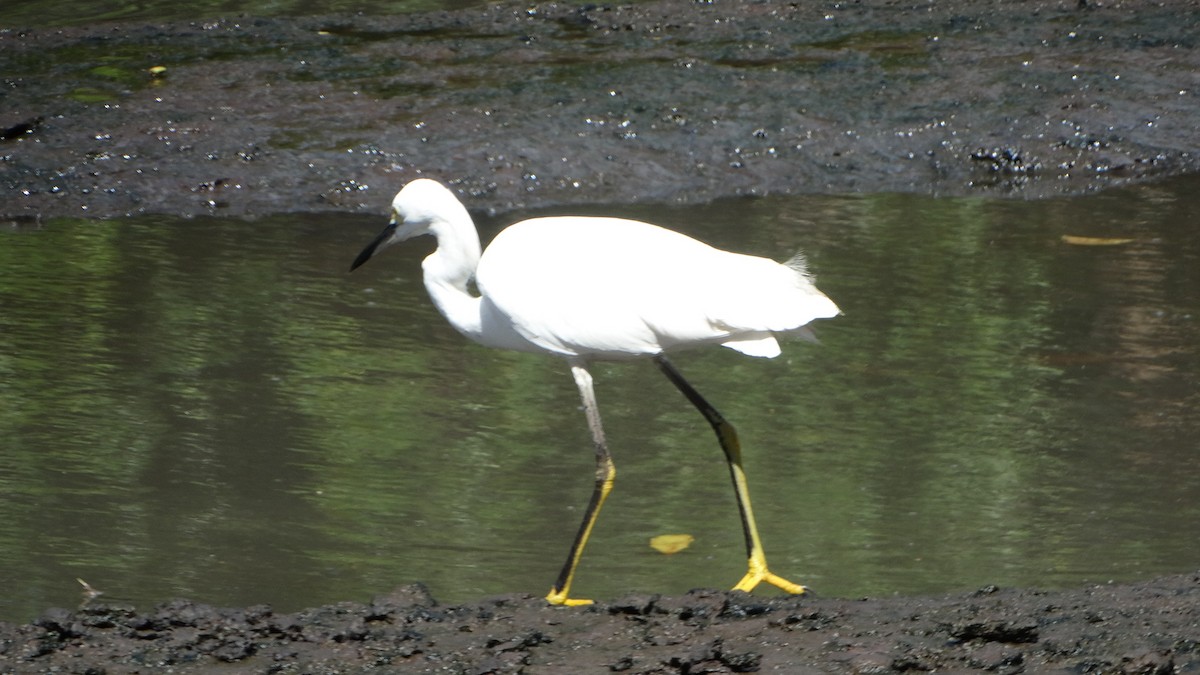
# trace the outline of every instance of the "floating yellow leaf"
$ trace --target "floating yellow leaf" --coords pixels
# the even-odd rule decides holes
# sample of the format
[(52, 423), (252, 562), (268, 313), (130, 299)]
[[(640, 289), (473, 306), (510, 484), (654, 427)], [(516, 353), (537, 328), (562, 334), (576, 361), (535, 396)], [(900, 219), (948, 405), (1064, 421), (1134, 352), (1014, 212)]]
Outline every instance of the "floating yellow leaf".
[(87, 582), (80, 578), (76, 578), (76, 580), (83, 588), (83, 593), (85, 597), (85, 601), (89, 601), (103, 594), (103, 592), (95, 589), (88, 584)]
[(666, 534), (653, 537), (650, 541), (651, 547), (660, 552), (666, 555), (674, 554), (685, 549), (694, 541), (694, 537), (689, 534)]
[(1061, 240), (1065, 243), (1073, 245), (1090, 246), (1113, 246), (1131, 243), (1135, 239), (1129, 238), (1103, 238), (1068, 235), (1062, 235)]

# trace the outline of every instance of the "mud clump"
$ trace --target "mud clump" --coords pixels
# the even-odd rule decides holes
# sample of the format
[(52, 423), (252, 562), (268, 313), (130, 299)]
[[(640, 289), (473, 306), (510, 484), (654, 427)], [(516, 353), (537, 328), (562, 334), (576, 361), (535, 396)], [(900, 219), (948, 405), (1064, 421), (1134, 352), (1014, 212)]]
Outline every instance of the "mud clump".
[(911, 191), (940, 194), (997, 193), (1034, 197), (1077, 192), (1200, 169), (1199, 52), (1191, 3), (1042, 2), (905, 4), (880, 0), (846, 3), (697, 3), (690, 0), (663, 0), (625, 5), (524, 4), (395, 16), (243, 17), (156, 25), (107, 23), (74, 28), (0, 31), (0, 66), (5, 85), (0, 120), (0, 181), (6, 193), (0, 216), (26, 218), (72, 215), (107, 217), (138, 213), (259, 215), (303, 211), (382, 211), (396, 188), (420, 174), (450, 181), (476, 205), (489, 209), (644, 200), (704, 202), (719, 197), (784, 192)]

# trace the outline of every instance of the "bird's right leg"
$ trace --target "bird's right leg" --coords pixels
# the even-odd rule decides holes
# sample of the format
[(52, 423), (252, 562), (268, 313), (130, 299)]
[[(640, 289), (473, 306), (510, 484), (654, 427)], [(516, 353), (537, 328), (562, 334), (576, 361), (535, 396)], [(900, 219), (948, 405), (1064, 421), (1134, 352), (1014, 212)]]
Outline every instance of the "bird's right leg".
[(758, 533), (750, 503), (749, 491), (743, 467), (740, 442), (733, 426), (681, 375), (664, 355), (660, 354), (654, 358), (664, 374), (704, 416), (714, 431), (726, 457), (743, 526), (749, 563), (748, 573), (732, 589), (748, 592), (764, 581), (792, 594), (802, 594), (807, 591), (804, 586), (791, 582), (769, 571), (760, 537)]
[(597, 519), (598, 514), (613, 485), (615, 474), (615, 468), (608, 450), (594, 393), (592, 376), (581, 363), (571, 363), (572, 374), (578, 387), (595, 447), (596, 467), (596, 477), (594, 489), (566, 561), (555, 584), (545, 599), (551, 604), (573, 606), (591, 604), (592, 600), (571, 598), (568, 594), (579, 561), (588, 538)]

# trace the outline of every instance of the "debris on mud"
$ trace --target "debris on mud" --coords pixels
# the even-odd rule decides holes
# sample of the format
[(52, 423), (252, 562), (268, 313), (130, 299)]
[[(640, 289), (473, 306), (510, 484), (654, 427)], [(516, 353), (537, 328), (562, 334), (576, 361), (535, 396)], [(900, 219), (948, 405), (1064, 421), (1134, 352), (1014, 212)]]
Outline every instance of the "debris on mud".
[(643, 200), (704, 202), (720, 197), (784, 192), (911, 191), (936, 194), (1011, 193), (1033, 197), (1075, 192), (1200, 169), (1200, 37), (1188, 0), (1143, 3), (1058, 1), (899, 3), (888, 0), (836, 3), (701, 2), (656, 0), (631, 4), (498, 4), (480, 8), (393, 16), (239, 17), (155, 25), (110, 23), (56, 29), (0, 30), (0, 72), (4, 73), (0, 150), (1, 217), (112, 216), (134, 213), (259, 215), (303, 211), (380, 211), (397, 188), (421, 173), (452, 182), (476, 204), (488, 209)]

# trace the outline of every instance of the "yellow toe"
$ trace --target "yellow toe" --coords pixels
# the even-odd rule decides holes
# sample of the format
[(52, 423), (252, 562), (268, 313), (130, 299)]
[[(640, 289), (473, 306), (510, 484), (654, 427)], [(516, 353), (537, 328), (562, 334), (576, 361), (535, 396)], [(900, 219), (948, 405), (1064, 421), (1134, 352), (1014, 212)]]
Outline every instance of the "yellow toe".
[(593, 600), (588, 599), (572, 598), (568, 597), (566, 592), (553, 588), (546, 597), (546, 601), (551, 605), (573, 607), (593, 604)]
[(736, 590), (750, 592), (764, 581), (781, 589), (790, 594), (802, 594), (807, 591), (806, 587), (791, 582), (770, 572), (765, 567), (760, 569), (751, 569), (732, 589)]

